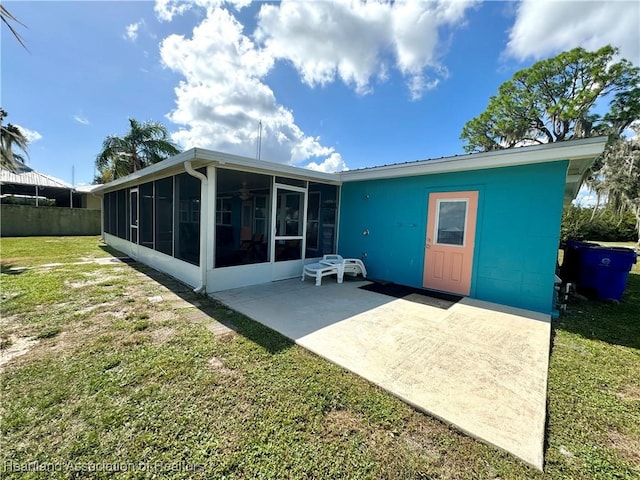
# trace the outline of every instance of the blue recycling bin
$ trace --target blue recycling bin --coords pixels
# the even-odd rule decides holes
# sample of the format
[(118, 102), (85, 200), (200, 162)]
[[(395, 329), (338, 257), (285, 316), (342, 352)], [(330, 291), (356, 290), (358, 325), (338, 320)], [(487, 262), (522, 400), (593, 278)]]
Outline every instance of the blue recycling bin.
[(637, 260), (637, 254), (631, 248), (615, 247), (605, 247), (590, 245), (577, 246), (578, 253), (579, 271), (576, 285), (579, 292), (602, 300), (606, 299), (621, 300), (627, 281), (630, 270)]
[(564, 253), (563, 260), (559, 275), (564, 283), (569, 283), (578, 284), (580, 279), (581, 259), (581, 253), (582, 249), (592, 247), (598, 247), (599, 245), (595, 243), (572, 240), (566, 240), (564, 247)]

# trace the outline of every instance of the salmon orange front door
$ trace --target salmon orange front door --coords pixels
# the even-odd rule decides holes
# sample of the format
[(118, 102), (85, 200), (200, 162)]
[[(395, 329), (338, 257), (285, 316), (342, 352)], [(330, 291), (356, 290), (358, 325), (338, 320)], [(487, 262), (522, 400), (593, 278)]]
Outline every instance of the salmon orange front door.
[(445, 192), (431, 193), (429, 197), (427, 225), (427, 236), (425, 246), (425, 258), (423, 278), (423, 287), (463, 295), (469, 295), (471, 286), (478, 198), (478, 191), (463, 191), (461, 192)]

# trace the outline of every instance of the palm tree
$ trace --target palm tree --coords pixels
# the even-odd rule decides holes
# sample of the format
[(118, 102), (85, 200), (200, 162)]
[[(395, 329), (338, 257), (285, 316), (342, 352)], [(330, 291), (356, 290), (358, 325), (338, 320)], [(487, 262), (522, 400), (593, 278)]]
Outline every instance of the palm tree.
[(107, 182), (129, 174), (181, 152), (170, 139), (166, 127), (160, 123), (150, 121), (141, 123), (134, 119), (129, 118), (130, 130), (125, 136), (110, 135), (104, 140), (101, 153), (96, 156), (96, 166), (99, 172), (99, 177), (102, 182)]
[(2, 5), (0, 5), (0, 16), (1, 20), (9, 29), (16, 39), (22, 46), (24, 49), (28, 50), (21, 36), (10, 22), (15, 22), (25, 27), (27, 26), (22, 23)]
[[(4, 120), (8, 115), (4, 109), (0, 108), (0, 147), (1, 159), (0, 166), (5, 169), (15, 173), (25, 162), (25, 156), (28, 156), (28, 140), (22, 131), (16, 126), (11, 124), (3, 125)], [(25, 155), (14, 152), (14, 146), (18, 147)]]

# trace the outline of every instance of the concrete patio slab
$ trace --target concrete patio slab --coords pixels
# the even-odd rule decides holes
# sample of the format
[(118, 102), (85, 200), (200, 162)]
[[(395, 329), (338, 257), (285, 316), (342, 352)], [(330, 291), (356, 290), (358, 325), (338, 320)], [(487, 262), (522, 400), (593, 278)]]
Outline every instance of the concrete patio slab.
[(469, 299), (454, 303), (414, 294), (399, 299), (357, 288), (369, 282), (347, 281), (339, 286), (334, 279), (324, 279), (321, 286), (295, 279), (215, 293), (215, 299), (294, 340), (298, 344), (378, 385), (420, 410), (432, 415), (481, 440), (505, 450), (541, 470), (543, 466), (547, 378), (550, 341), (550, 317), (542, 314)]

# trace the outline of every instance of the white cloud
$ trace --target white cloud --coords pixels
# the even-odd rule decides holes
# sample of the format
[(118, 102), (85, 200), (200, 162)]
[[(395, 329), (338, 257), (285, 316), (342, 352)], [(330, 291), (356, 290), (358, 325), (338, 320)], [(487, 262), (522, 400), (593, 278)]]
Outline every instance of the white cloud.
[(85, 117), (81, 115), (74, 115), (73, 118), (75, 121), (83, 125), (89, 125), (90, 123), (90, 121)]
[(204, 8), (208, 10), (223, 6), (225, 4), (231, 4), (238, 10), (245, 7), (250, 4), (252, 0), (156, 0), (154, 10), (159, 20), (164, 21), (171, 21), (174, 17), (182, 15), (187, 11), (193, 8), (198, 7)]
[(176, 16), (181, 15), (192, 7), (192, 2), (187, 0), (156, 0), (154, 9), (157, 17), (162, 21), (171, 21)]
[(257, 153), (258, 123), (262, 122), (261, 158), (277, 162), (297, 164), (309, 159), (329, 156), (335, 152), (333, 148), (322, 145), (319, 137), (309, 137), (296, 125), (292, 112), (278, 103), (272, 90), (263, 80), (273, 65), (273, 58), (242, 33), (243, 27), (226, 9), (213, 8), (208, 11), (207, 16), (194, 30), (191, 38), (175, 35), (167, 37), (161, 44), (161, 57), (165, 65), (186, 77), (176, 88), (176, 107), (168, 116), (171, 121), (182, 126), (172, 137), (185, 148), (197, 146), (253, 157)]
[(29, 129), (16, 124), (15, 123), (16, 128), (17, 126), (23, 134), (27, 140), (28, 143), (33, 143), (43, 138), (43, 136), (38, 132), (34, 130)]
[(627, 1), (579, 2), (540, 0), (526, 0), (518, 5), (515, 22), (510, 32), (505, 54), (518, 60), (535, 59), (544, 58), (557, 53), (577, 47), (582, 47), (588, 50), (594, 50), (608, 44), (619, 47), (621, 56), (640, 66), (640, 3)]
[(125, 31), (125, 33), (123, 37), (127, 40), (134, 42), (137, 40), (139, 28), (144, 24), (144, 20), (140, 20), (139, 22), (136, 22), (126, 26)]
[(321, 163), (311, 162), (305, 167), (307, 168), (316, 171), (331, 173), (335, 172), (339, 172), (349, 170), (346, 164), (339, 153), (334, 152), (327, 158)]
[(169, 21), (193, 8), (198, 8), (206, 14), (190, 35), (171, 35), (160, 43), (160, 53), (164, 65), (184, 77), (175, 89), (177, 105), (167, 118), (182, 127), (172, 137), (185, 148), (196, 146), (224, 151), (252, 157), (257, 154), (258, 122), (262, 122), (261, 158), (292, 164), (305, 164), (319, 170), (344, 170), (347, 165), (334, 147), (323, 144), (320, 137), (306, 135), (296, 123), (292, 111), (279, 103), (267, 81), (267, 75), (278, 61), (291, 62), (304, 82), (313, 87), (340, 80), (362, 95), (372, 91), (371, 81), (384, 82), (393, 68), (405, 78), (411, 97), (416, 99), (448, 75), (440, 60), (440, 28), (456, 26), (463, 22), (465, 12), (473, 2), (466, 1), (418, 2), (283, 2), (277, 5), (265, 4), (260, 7), (255, 32), (248, 32), (225, 5), (240, 9), (249, 4), (248, 0), (225, 2), (221, 0), (156, 0), (155, 11), (160, 20)]
[[(157, 35), (152, 32), (148, 27), (144, 19), (139, 20), (139, 21), (126, 26), (125, 28), (125, 32), (123, 36), (124, 39), (132, 42), (136, 42), (140, 34), (143, 33), (148, 37), (152, 39), (156, 39)], [(144, 56), (148, 56), (148, 52), (143, 51)]]
[(417, 100), (426, 91), (436, 86), (439, 78), (446, 77), (446, 69), (442, 66), (438, 52), (441, 46), (439, 29), (444, 26), (453, 26), (463, 23), (465, 11), (474, 3), (465, 1), (421, 2), (401, 2), (389, 3), (356, 1), (326, 2), (298, 2), (286, 0), (277, 5), (266, 4), (261, 7), (255, 39), (263, 44), (274, 58), (290, 61), (307, 84), (313, 87), (333, 82), (338, 78), (361, 94), (372, 92), (371, 79), (386, 80), (390, 67), (395, 67), (406, 79), (412, 98)]

